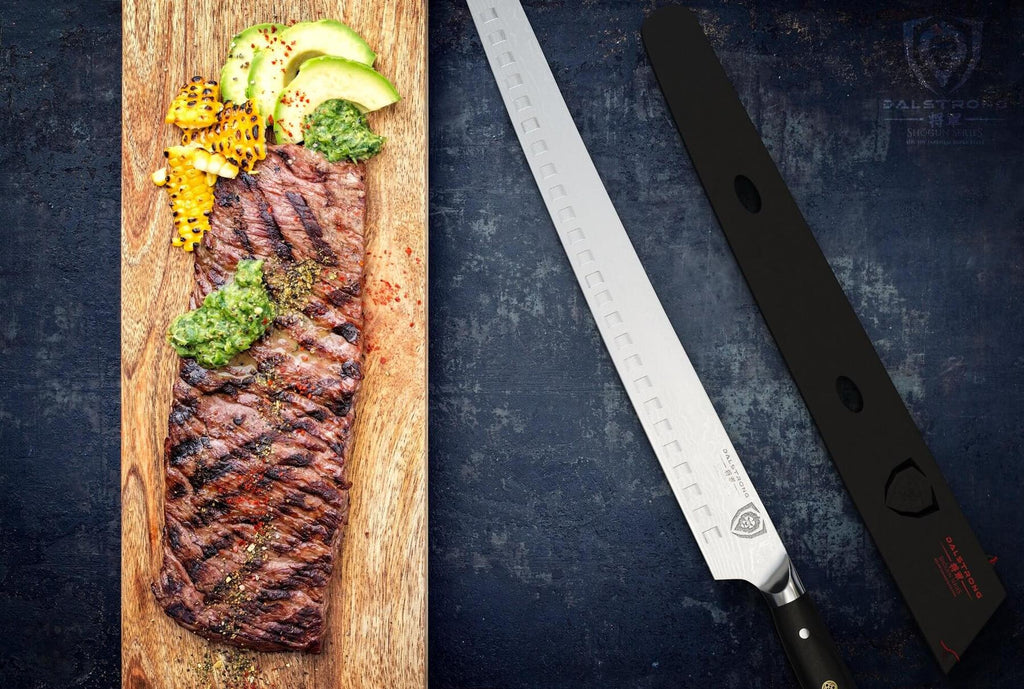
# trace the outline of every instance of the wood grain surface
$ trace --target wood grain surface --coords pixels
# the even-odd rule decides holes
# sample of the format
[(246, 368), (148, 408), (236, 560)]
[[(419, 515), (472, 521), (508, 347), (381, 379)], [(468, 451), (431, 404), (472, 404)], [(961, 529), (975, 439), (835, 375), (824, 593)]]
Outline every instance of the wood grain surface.
[[(123, 7), (122, 283), (122, 411), (122, 685), (131, 688), (202, 689), (245, 687), (304, 689), (364, 687), (424, 687), (426, 680), (426, 92), (425, 3), (417, 0), (351, 0), (347, 2), (212, 0), (126, 0)], [(164, 192), (153, 186), (148, 175), (163, 164), (162, 149), (176, 141), (175, 130), (162, 119), (176, 88), (195, 73), (216, 78), (232, 35), (255, 22), (341, 19), (358, 31), (379, 54), (375, 67), (394, 82), (404, 100), (370, 117), (373, 128), (389, 138), (383, 153), (368, 164), (367, 262), (364, 289), (367, 355), (351, 459), (352, 501), (349, 524), (331, 582), (324, 649), (321, 655), (242, 653), (205, 640), (179, 627), (162, 612), (149, 588), (159, 569), (163, 518), (163, 446), (177, 357), (163, 337), (169, 321), (185, 309), (192, 284), (192, 256), (170, 245), (173, 230)]]

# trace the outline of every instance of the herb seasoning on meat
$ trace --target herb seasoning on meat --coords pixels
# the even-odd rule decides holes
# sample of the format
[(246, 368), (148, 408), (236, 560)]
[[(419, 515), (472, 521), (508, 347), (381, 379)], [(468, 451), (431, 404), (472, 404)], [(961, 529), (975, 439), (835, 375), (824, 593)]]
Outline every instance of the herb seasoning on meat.
[(318, 278), (322, 266), (316, 260), (308, 259), (266, 275), (266, 282), (269, 289), (271, 298), (276, 306), (279, 313), (299, 308), (305, 304)]
[(241, 260), (238, 264), (233, 280), (221, 288), (209, 294), (199, 308), (179, 316), (172, 322), (168, 332), (168, 340), (181, 357), (192, 357), (204, 368), (211, 369), (226, 365), (234, 355), (246, 350), (265, 332), (274, 317), (274, 308), (263, 282), (263, 260)]

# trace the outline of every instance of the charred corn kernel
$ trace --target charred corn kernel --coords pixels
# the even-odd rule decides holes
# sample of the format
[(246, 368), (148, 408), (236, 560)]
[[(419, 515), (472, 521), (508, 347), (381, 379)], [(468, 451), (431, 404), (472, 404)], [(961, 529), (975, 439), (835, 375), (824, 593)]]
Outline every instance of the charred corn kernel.
[(166, 167), (157, 170), (153, 172), (151, 178), (154, 184), (158, 186), (162, 186), (166, 184), (169, 180), (167, 173)]
[(220, 100), (220, 89), (218, 83), (212, 80), (206, 80), (200, 76), (194, 76), (189, 83), (182, 86), (172, 102), (165, 118), (166, 122), (174, 124), (183, 129), (187, 129), (208, 127), (216, 123), (223, 106)]
[(192, 163), (196, 168), (205, 172), (210, 172), (209, 166), (210, 168), (211, 156), (205, 149), (197, 148), (192, 151)]
[(205, 139), (212, 131), (212, 127), (203, 128), (186, 129), (182, 131), (181, 145), (197, 144), (205, 147), (206, 145)]

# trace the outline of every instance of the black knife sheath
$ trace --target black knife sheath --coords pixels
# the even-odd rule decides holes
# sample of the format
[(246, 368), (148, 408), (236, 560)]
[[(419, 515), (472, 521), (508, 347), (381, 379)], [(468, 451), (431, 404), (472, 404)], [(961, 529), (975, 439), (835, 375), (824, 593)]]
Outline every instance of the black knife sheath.
[(654, 12), (643, 24), (643, 38), (650, 61), (686, 148), (739, 265), (852, 499), (943, 671), (949, 670), (1006, 596), (1002, 586), (789, 191), (694, 16), (684, 7), (665, 7)]

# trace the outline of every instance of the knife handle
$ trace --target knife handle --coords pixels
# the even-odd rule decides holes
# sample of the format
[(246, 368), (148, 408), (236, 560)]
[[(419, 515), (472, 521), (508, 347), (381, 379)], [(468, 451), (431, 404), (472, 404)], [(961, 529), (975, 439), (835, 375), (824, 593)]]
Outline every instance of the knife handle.
[(779, 606), (771, 605), (773, 619), (788, 659), (802, 689), (857, 689), (849, 671), (839, 653), (810, 596), (804, 593), (791, 602)]

